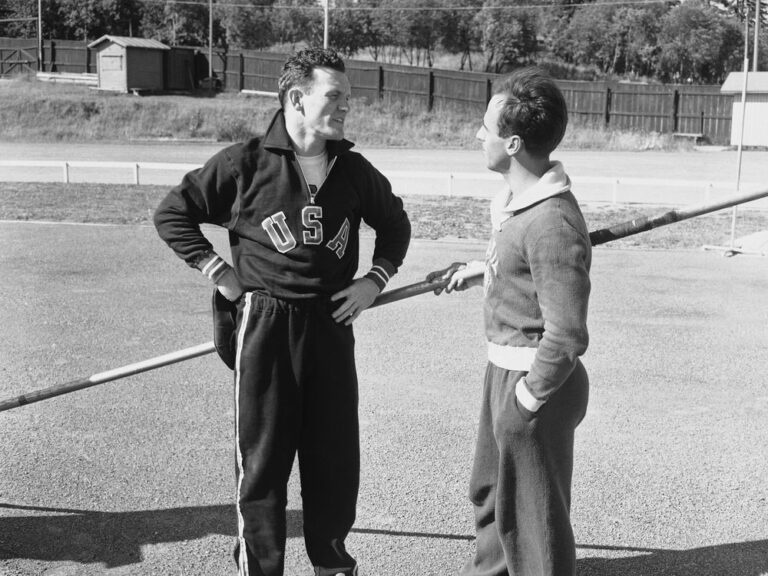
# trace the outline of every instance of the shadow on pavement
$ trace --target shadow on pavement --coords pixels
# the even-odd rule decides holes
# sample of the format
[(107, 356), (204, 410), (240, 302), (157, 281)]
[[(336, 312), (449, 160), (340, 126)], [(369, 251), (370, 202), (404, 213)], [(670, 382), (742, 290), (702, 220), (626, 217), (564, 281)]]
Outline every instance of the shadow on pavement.
[[(234, 505), (219, 505), (125, 512), (106, 512), (25, 506), (0, 503), (0, 510), (27, 510), (37, 512), (33, 515), (0, 517), (0, 559), (19, 558), (46, 561), (71, 561), (81, 563), (103, 563), (109, 568), (142, 562), (142, 546), (199, 539), (212, 534), (235, 536), (236, 523)], [(54, 514), (43, 515), (39, 512)]]
[(577, 546), (580, 550), (593, 549), (629, 552), (634, 555), (621, 558), (582, 558), (577, 562), (579, 576), (647, 576), (664, 574), (679, 576), (759, 576), (768, 572), (768, 539), (748, 542), (726, 544), (682, 550), (650, 549), (604, 546)]
[[(212, 534), (235, 537), (236, 516), (234, 505), (218, 505), (125, 512), (105, 512), (28, 506), (0, 503), (0, 511), (31, 511), (33, 515), (0, 517), (0, 559), (26, 559), (42, 561), (69, 561), (81, 563), (102, 563), (111, 568), (142, 562), (142, 547), (199, 539)], [(660, 574), (673, 574), (677, 576), (757, 576), (768, 572), (768, 539), (681, 550), (591, 545), (578, 545), (579, 550), (599, 550), (631, 554), (621, 558), (582, 558), (578, 560), (579, 576), (646, 576)], [(457, 540), (473, 540), (475, 536), (435, 533), (398, 531), (386, 529), (356, 528), (353, 533), (400, 537)], [(296, 538), (302, 536), (302, 514), (300, 510), (287, 510), (287, 537)]]

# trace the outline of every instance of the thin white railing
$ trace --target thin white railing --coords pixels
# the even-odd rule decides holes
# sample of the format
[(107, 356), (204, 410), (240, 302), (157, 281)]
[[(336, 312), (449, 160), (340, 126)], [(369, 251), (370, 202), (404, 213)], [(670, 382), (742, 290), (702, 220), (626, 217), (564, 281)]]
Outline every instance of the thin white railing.
[[(695, 202), (711, 202), (735, 193), (732, 183), (724, 181), (623, 177), (604, 177), (576, 176), (572, 178), (576, 194), (580, 201), (588, 202), (653, 204), (660, 205), (677, 205)], [(119, 177), (124, 184), (126, 179), (135, 185), (160, 183), (161, 178), (152, 178), (149, 173), (164, 175), (165, 185), (173, 180), (173, 173), (180, 181), (180, 175), (200, 167), (199, 163), (185, 163), (98, 161), (15, 160), (0, 160), (0, 180), (51, 181), (51, 175), (27, 170), (21, 178), (17, 169), (42, 168), (60, 169), (62, 183), (73, 183), (73, 171), (86, 170), (77, 175), (76, 182), (114, 182), (115, 176), (114, 170), (124, 171), (125, 177)], [(491, 172), (456, 172), (383, 170), (384, 175), (391, 180), (398, 193), (428, 195), (455, 196), (486, 198), (503, 185), (499, 175)], [(749, 208), (768, 209), (768, 201), (752, 202)], [(744, 192), (759, 188), (759, 184), (741, 186)], [(99, 174), (88, 173), (96, 169)]]
[(91, 161), (43, 161), (33, 160), (29, 161), (21, 160), (0, 160), (0, 168), (32, 167), (49, 168), (60, 168), (62, 173), (62, 183), (71, 183), (70, 171), (74, 168), (116, 169), (124, 169), (133, 173), (133, 184), (140, 185), (141, 181), (140, 174), (141, 170), (182, 171), (189, 171), (200, 167), (200, 164), (174, 163), (140, 162)]

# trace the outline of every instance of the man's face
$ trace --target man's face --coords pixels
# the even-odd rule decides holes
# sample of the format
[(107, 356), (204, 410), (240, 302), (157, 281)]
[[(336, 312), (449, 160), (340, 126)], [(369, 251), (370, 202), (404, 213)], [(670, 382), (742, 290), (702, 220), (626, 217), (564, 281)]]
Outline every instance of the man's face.
[(494, 95), (489, 102), (483, 120), (483, 124), (476, 134), (476, 138), (480, 140), (486, 160), (488, 169), (499, 172), (504, 172), (509, 169), (511, 158), (508, 152), (508, 147), (510, 138), (502, 138), (499, 134), (499, 116), (506, 98), (502, 95)]
[(329, 140), (341, 140), (344, 136), (344, 121), (350, 106), (351, 87), (348, 78), (344, 73), (328, 68), (315, 68), (311, 85), (304, 91), (302, 99), (303, 117), (303, 127), (306, 132), (320, 139)]

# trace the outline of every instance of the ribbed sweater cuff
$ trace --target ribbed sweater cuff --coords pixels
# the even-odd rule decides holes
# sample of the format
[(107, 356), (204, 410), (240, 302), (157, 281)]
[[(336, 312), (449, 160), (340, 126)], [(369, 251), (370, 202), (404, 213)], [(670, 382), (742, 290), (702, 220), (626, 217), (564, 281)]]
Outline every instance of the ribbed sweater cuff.
[(382, 259), (378, 259), (373, 262), (372, 268), (364, 276), (365, 278), (369, 278), (378, 286), (380, 291), (384, 289), (391, 278), (395, 274), (396, 270), (394, 266), (386, 260)]
[(214, 283), (217, 284), (220, 278), (230, 270), (231, 266), (221, 257), (214, 253), (209, 253), (211, 254), (207, 257), (202, 258), (195, 263), (195, 266)]

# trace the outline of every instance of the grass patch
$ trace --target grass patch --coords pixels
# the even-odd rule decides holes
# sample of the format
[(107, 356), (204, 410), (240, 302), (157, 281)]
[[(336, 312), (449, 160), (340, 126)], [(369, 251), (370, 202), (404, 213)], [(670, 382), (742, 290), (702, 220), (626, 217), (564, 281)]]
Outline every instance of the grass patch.
[[(0, 219), (9, 220), (56, 221), (115, 224), (151, 224), (153, 211), (168, 191), (166, 186), (149, 186), (89, 184), (27, 183), (7, 183), (0, 183)], [(405, 195), (404, 202), (413, 226), (413, 237), (428, 239), (453, 238), (484, 241), (489, 237), (490, 227), (488, 211), (489, 201), (473, 198)], [(612, 242), (606, 246), (616, 248), (689, 249), (699, 248), (704, 244), (726, 244), (730, 238), (731, 209), (687, 220)], [(590, 230), (603, 228), (644, 216), (656, 215), (669, 209), (660, 207), (611, 205), (584, 205), (582, 208)], [(741, 211), (739, 215), (737, 231), (739, 237), (768, 229), (768, 211)]]
[[(47, 83), (23, 76), (0, 83), (0, 119), (3, 140), (77, 142), (138, 140), (143, 139), (200, 139), (231, 142), (241, 141), (263, 132), (278, 104), (275, 98), (235, 93), (222, 93), (211, 96), (159, 95), (139, 97), (126, 94), (98, 92), (84, 86)], [(431, 113), (425, 111), (423, 101), (410, 104), (377, 102), (370, 104), (356, 99), (348, 119), (347, 132), (350, 138), (361, 145), (370, 147), (463, 148), (476, 146), (475, 135), (482, 119), (482, 109), (470, 110), (453, 107), (440, 107)], [(661, 134), (611, 130), (573, 118), (560, 148), (566, 149), (601, 150), (689, 150), (693, 145)]]

